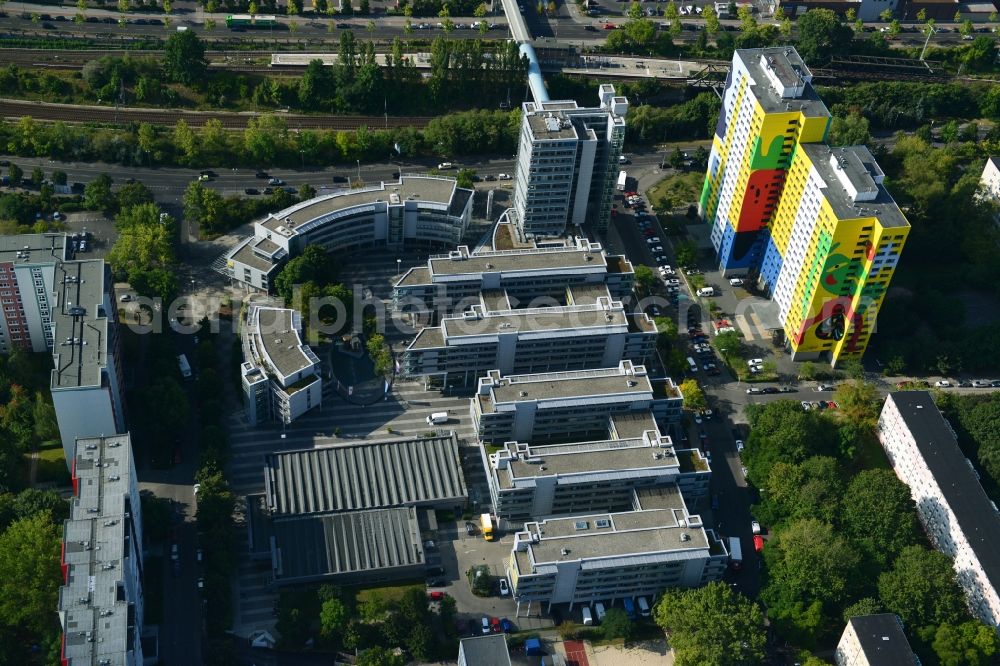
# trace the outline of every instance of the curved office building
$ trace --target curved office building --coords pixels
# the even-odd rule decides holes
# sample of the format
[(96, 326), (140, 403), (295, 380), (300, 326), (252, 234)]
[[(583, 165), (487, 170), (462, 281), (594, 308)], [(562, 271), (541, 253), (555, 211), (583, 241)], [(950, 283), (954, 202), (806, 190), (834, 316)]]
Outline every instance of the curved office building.
[(319, 196), (274, 213), (255, 223), (253, 236), (241, 242), (226, 255), (225, 273), (248, 288), (269, 291), (271, 282), (284, 262), (300, 253), (307, 244), (319, 244), (332, 251), (361, 248), (382, 248), (398, 250), (415, 246), (439, 247), (459, 245), (470, 220), (474, 191), (457, 187), (453, 178), (421, 176), (404, 176), (398, 181)]

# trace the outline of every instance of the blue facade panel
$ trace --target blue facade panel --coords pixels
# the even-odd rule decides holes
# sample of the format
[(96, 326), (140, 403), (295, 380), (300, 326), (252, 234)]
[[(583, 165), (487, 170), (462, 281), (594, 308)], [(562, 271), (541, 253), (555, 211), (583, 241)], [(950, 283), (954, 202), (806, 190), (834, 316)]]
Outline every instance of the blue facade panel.
[(770, 236), (765, 231), (735, 232), (731, 226), (727, 225), (724, 231), (718, 251), (719, 265), (721, 271), (751, 271), (759, 269), (766, 243)]
[(773, 295), (773, 291), (780, 273), (783, 262), (783, 258), (775, 244), (773, 238), (769, 237), (766, 245), (760, 273), (760, 280), (769, 298)]

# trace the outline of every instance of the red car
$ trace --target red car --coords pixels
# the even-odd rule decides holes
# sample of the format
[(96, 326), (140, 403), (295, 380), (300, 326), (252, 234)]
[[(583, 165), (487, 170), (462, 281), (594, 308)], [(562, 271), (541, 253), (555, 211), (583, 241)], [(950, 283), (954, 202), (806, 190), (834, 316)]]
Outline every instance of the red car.
[(447, 595), (443, 592), (439, 591), (432, 591), (428, 593), (428, 597), (433, 601), (440, 601)]
[(492, 632), (497, 633), (501, 633), (501, 627), (500, 620), (493, 616), (490, 620), (490, 624)]
[(613, 30), (617, 28), (616, 24), (606, 23), (603, 27), (604, 30)]
[(760, 535), (753, 535), (753, 541), (755, 550), (757, 553), (761, 553), (764, 547), (764, 538)]

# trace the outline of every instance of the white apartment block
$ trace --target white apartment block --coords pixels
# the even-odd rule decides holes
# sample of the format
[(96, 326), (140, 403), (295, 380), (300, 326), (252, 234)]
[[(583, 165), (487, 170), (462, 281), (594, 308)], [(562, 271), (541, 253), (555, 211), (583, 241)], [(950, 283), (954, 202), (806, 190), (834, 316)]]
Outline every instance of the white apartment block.
[(600, 244), (581, 237), (575, 237), (563, 245), (502, 250), (478, 250), (473, 254), (466, 245), (446, 254), (431, 256), (425, 266), (417, 266), (406, 271), (394, 285), (393, 306), (396, 311), (433, 312), (445, 315), (463, 311), (470, 305), (479, 303), (481, 292), (502, 290), (514, 307), (531, 307), (534, 299), (545, 298), (565, 305), (566, 288), (587, 285), (606, 285), (609, 294), (618, 300), (630, 295), (634, 286), (634, 268), (624, 256), (610, 255)]
[(689, 514), (679, 490), (673, 486), (634, 491), (634, 510), (618, 513), (599, 513), (529, 522), (516, 534), (507, 570), (519, 614), (522, 607), (538, 602), (550, 608), (552, 604), (567, 603), (571, 605), (601, 601), (609, 604), (626, 597), (653, 596), (668, 588), (694, 588), (722, 578), (730, 558), (721, 539), (710, 529), (705, 529), (700, 516)]
[(990, 157), (987, 160), (980, 178), (979, 195), (983, 198), (996, 204), (1000, 205), (1000, 157)]
[(852, 617), (847, 624), (835, 652), (834, 658), (836, 666), (919, 666), (920, 662), (911, 649), (904, 632), (900, 618), (896, 614), (887, 613), (873, 615)]
[(611, 417), (630, 414), (649, 414), (661, 423), (673, 423), (679, 420), (683, 403), (683, 396), (670, 379), (654, 382), (650, 378), (645, 367), (625, 360), (613, 368), (505, 376), (495, 369), (479, 379), (477, 393), (471, 400), (471, 413), (479, 441), (496, 444), (514, 441), (530, 443), (600, 439), (608, 436)]
[(616, 429), (628, 438), (550, 445), (532, 445), (509, 441), (498, 451), (488, 454), (482, 449), (494, 514), (512, 522), (569, 514), (627, 510), (633, 505), (633, 490), (674, 484), (687, 497), (706, 495), (711, 473), (710, 466), (697, 450), (676, 450), (669, 436), (660, 434), (651, 418), (628, 415), (613, 418)]
[[(508, 297), (502, 292), (483, 292), (479, 302), (458, 315), (444, 318), (439, 326), (422, 328), (402, 355), (402, 373), (407, 376), (423, 376), (429, 387), (472, 385), (493, 368), (502, 375), (577, 370), (581, 369), (614, 367), (625, 359), (638, 363), (644, 363), (655, 351), (657, 331), (655, 323), (644, 313), (627, 313), (622, 303), (611, 299), (604, 285), (596, 285), (580, 296), (579, 304), (564, 306), (512, 309)], [(575, 291), (571, 288), (569, 294), (572, 299)]]
[(313, 198), (272, 214), (254, 224), (254, 234), (228, 252), (219, 270), (248, 289), (267, 292), (284, 262), (298, 255), (309, 244), (318, 244), (331, 251), (370, 248), (398, 250), (415, 246), (454, 246), (460, 243), (470, 221), (474, 191), (457, 187), (455, 179), (439, 177), (402, 176), (399, 182), (385, 183), (357, 189), (345, 189)]
[(63, 633), (61, 660), (67, 666), (134, 666), (143, 664), (142, 636), (144, 623), (143, 568), (142, 556), (143, 542), (141, 507), (129, 434), (76, 440), (72, 463), (73, 495), (70, 518), (64, 522), (61, 564), (64, 585), (59, 590), (58, 614)]
[(627, 99), (616, 95), (613, 85), (600, 85), (598, 108), (581, 108), (573, 100), (524, 102), (523, 107), (513, 197), (513, 220), (524, 236), (556, 236), (565, 233), (568, 225), (579, 227), (586, 223), (601, 231), (607, 228), (626, 126), (625, 119), (629, 106)]
[(245, 414), (252, 425), (271, 419), (287, 424), (322, 403), (322, 383), (319, 360), (309, 346), (301, 341), (301, 314), (291, 309), (253, 305), (247, 309), (247, 318), (242, 331), (243, 362), (241, 369)]
[(17, 349), (29, 352), (52, 352), (54, 369), (51, 374), (50, 385), (67, 466), (72, 461), (76, 438), (123, 433), (126, 428), (125, 404), (122, 397), (123, 383), (117, 316), (110, 273), (102, 260), (71, 260), (73, 247), (65, 234), (26, 234), (0, 237), (0, 353), (5, 354)]
[(879, 419), (878, 435), (896, 474), (909, 487), (921, 521), (930, 540), (937, 549), (953, 558), (958, 581), (965, 593), (970, 612), (981, 621), (995, 627), (1000, 626), (1000, 595), (996, 592), (1000, 578), (1000, 551), (996, 548), (1000, 534), (1000, 515), (995, 504), (985, 494), (973, 465), (961, 452), (955, 434), (934, 403), (929, 392), (921, 391), (904, 391), (889, 394)]

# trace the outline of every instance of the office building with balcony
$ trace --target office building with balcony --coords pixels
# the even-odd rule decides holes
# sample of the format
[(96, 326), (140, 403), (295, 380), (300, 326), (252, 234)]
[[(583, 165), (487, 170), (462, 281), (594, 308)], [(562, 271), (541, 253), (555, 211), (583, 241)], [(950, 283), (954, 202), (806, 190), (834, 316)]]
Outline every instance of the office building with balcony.
[(242, 331), (243, 360), (241, 371), (245, 415), (252, 426), (271, 419), (287, 424), (322, 403), (322, 383), (319, 360), (310, 347), (301, 340), (301, 315), (295, 310), (250, 304)]
[(734, 55), (699, 208), (703, 217), (712, 225), (712, 238), (722, 274), (748, 277), (775, 302), (786, 345), (793, 360), (818, 360), (835, 366), (846, 359), (859, 359), (866, 349), (880, 307), (909, 230), (909, 224), (883, 185), (884, 174), (865, 146), (831, 148), (824, 144), (831, 116), (811, 86), (812, 75), (792, 47), (738, 50)]
[(460, 243), (470, 221), (474, 191), (458, 187), (453, 178), (403, 175), (398, 181), (325, 194), (274, 213), (254, 223), (254, 235), (243, 240), (227, 253), (217, 268), (247, 289), (268, 292), (277, 273), (287, 260), (296, 256), (309, 244), (318, 244), (331, 251), (378, 249), (401, 251), (418, 247), (452, 247)]
[(634, 268), (624, 256), (610, 255), (600, 244), (581, 237), (576, 237), (566, 243), (553, 246), (534, 246), (516, 249), (470, 251), (466, 245), (446, 254), (431, 256), (425, 266), (417, 266), (406, 271), (394, 285), (393, 304), (395, 310), (419, 313), (434, 313), (433, 322), (439, 317), (464, 311), (468, 306), (479, 303), (482, 292), (502, 291), (513, 307), (531, 307), (534, 299), (550, 299), (547, 304), (566, 304), (566, 288), (590, 285), (605, 285), (612, 298), (621, 299), (630, 295), (634, 286)]
[(69, 519), (64, 522), (61, 562), (63, 585), (59, 588), (58, 615), (62, 630), (61, 661), (68, 666), (103, 664), (134, 666), (143, 664), (144, 656), (156, 660), (156, 641), (144, 644), (142, 637), (144, 624), (143, 565), (142, 557), (143, 541), (141, 506), (129, 434), (76, 440), (71, 464), (73, 492)]
[(563, 371), (592, 368), (614, 367), (625, 359), (638, 363), (644, 363), (655, 351), (657, 329), (653, 321), (644, 313), (627, 314), (622, 303), (611, 299), (604, 285), (596, 285), (589, 288), (576, 287), (568, 290), (570, 298), (579, 298), (579, 304), (564, 306), (511, 309), (508, 297), (502, 292), (483, 292), (479, 303), (459, 315), (444, 318), (440, 325), (421, 329), (402, 355), (402, 371), (405, 376), (423, 376), (428, 387), (473, 385), (491, 369), (499, 369), (500, 375)]
[(886, 613), (872, 615), (851, 617), (848, 622), (837, 646), (834, 658), (835, 666), (920, 666), (920, 661), (913, 652), (905, 635), (900, 618), (896, 614)]
[[(688, 498), (706, 495), (711, 473), (709, 465), (698, 450), (676, 450), (669, 436), (660, 434), (650, 418), (643, 419), (640, 415), (624, 415), (613, 418), (617, 430), (632, 437), (551, 445), (532, 445), (509, 441), (498, 451), (489, 453), (482, 449), (494, 514), (514, 523), (551, 516), (629, 510), (632, 506), (636, 489), (674, 485)], [(626, 428), (624, 421), (635, 421)]]
[(616, 513), (598, 513), (530, 522), (515, 536), (507, 571), (519, 615), (522, 607), (538, 602), (545, 608), (561, 603), (575, 604), (602, 601), (609, 604), (626, 597), (653, 596), (669, 588), (693, 588), (721, 579), (727, 567), (729, 555), (722, 540), (710, 529), (705, 529), (699, 516), (688, 513), (681, 493), (674, 485), (633, 491), (634, 503), (632, 510)]
[(263, 497), (248, 497), (251, 552), (256, 557), (270, 559), (275, 583), (290, 584), (320, 581), (355, 584), (421, 577), (429, 564), (422, 534), (435, 524), (434, 511), (442, 510), (461, 514), (469, 497), (460, 462), (457, 437), (451, 433), (438, 437), (396, 440), (273, 453), (265, 457)]
[(479, 379), (477, 393), (472, 399), (470, 409), (478, 439), (489, 444), (501, 444), (512, 441), (531, 443), (581, 441), (592, 439), (615, 438), (613, 417), (638, 414), (647, 416), (649, 423), (671, 424), (679, 421), (684, 398), (671, 380), (652, 382), (645, 367), (626, 360), (611, 368), (562, 372), (504, 376), (494, 369)]
[(878, 437), (896, 474), (910, 489), (921, 522), (933, 546), (953, 559), (958, 581), (964, 592), (971, 614), (987, 625), (1000, 628), (1000, 551), (995, 547), (1000, 531), (1000, 512), (981, 487), (978, 473), (959, 447), (955, 433), (939, 411), (928, 391), (902, 391), (888, 394), (878, 422)]
[(605, 84), (599, 87), (599, 107), (582, 108), (573, 100), (525, 102), (522, 107), (521, 124), (514, 185), (512, 219), (524, 237), (555, 236), (565, 233), (570, 225), (577, 227), (587, 224), (597, 231), (605, 231), (609, 223), (612, 201), (626, 127), (625, 118), (629, 105), (625, 97), (615, 95), (614, 86)]

